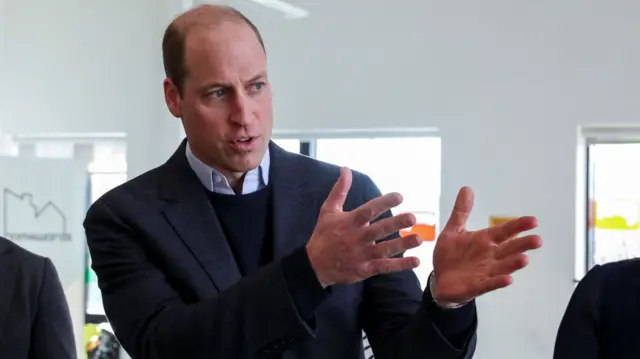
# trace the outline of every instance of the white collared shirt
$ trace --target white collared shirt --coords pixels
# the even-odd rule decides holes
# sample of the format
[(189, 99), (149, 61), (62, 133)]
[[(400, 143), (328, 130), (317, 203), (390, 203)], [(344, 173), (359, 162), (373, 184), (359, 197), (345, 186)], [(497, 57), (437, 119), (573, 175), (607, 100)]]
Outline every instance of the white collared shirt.
[[(220, 194), (233, 195), (236, 194), (229, 184), (225, 176), (215, 169), (205, 164), (194, 155), (190, 148), (189, 142), (187, 143), (186, 150), (186, 155), (188, 163), (195, 173), (200, 181), (207, 190)], [(244, 176), (244, 180), (242, 188), (242, 194), (247, 194), (255, 192), (263, 188), (268, 184), (269, 177), (270, 157), (268, 148), (260, 165), (256, 168), (250, 171)]]

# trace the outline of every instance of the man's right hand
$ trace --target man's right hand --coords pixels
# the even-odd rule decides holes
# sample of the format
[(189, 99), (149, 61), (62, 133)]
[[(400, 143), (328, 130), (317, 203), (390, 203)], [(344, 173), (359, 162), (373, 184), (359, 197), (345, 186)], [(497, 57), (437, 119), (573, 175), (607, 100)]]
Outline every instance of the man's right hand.
[(309, 259), (319, 281), (325, 287), (336, 284), (347, 284), (361, 281), (375, 275), (395, 272), (413, 269), (419, 265), (418, 257), (393, 257), (421, 244), (421, 240), (416, 234), (377, 243), (376, 242), (405, 228), (413, 226), (416, 222), (416, 217), (409, 213), (401, 214), (370, 223), (385, 212), (399, 205), (402, 201), (402, 196), (397, 193), (391, 193), (376, 198), (349, 212), (343, 212), (343, 206), (352, 182), (352, 175), (350, 169), (342, 168), (340, 176), (322, 207), (315, 230), (306, 247)]

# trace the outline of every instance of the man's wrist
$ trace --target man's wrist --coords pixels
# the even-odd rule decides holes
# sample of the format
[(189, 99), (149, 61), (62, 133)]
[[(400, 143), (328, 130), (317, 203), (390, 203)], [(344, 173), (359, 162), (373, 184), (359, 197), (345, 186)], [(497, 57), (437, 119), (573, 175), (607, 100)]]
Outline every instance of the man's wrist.
[(281, 263), (284, 279), (292, 299), (301, 317), (306, 321), (312, 318), (316, 309), (329, 295), (329, 291), (322, 288), (315, 275), (309, 262), (307, 254), (303, 247), (293, 252), (282, 259)]
[(331, 285), (331, 284), (326, 281), (321, 275), (320, 271), (317, 267), (316, 257), (310, 252), (308, 246), (305, 246), (304, 250), (306, 251), (307, 257), (310, 265), (314, 273), (317, 280), (323, 289), (325, 289)]
[(458, 303), (454, 303), (441, 301), (436, 298), (438, 298), (436, 290), (436, 279), (433, 271), (429, 274), (428, 285), (429, 289), (433, 302), (439, 307), (445, 309), (456, 309), (462, 307), (469, 302)]

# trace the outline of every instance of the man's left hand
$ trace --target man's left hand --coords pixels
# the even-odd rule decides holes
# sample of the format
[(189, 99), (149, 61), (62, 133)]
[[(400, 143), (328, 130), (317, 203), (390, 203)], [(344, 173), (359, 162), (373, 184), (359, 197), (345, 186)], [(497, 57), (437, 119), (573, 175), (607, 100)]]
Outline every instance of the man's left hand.
[(539, 248), (541, 244), (541, 238), (537, 235), (529, 235), (515, 238), (518, 234), (537, 227), (536, 217), (521, 217), (500, 225), (476, 231), (467, 231), (465, 226), (473, 205), (473, 193), (470, 188), (465, 187), (460, 190), (450, 218), (439, 236), (434, 250), (433, 261), (435, 281), (434, 299), (439, 303), (465, 303), (485, 293), (508, 286), (513, 282), (510, 274), (528, 265), (528, 257), (524, 252)]

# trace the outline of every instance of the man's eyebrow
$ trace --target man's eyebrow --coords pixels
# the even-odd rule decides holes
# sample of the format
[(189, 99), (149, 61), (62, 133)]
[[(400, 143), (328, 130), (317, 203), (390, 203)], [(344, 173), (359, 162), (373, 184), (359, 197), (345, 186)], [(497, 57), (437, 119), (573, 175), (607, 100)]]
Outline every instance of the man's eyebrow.
[(212, 83), (207, 83), (204, 85), (200, 87), (200, 92), (203, 92), (208, 91), (215, 88), (225, 88), (230, 86), (231, 85), (220, 82), (210, 82)]
[(261, 79), (266, 78), (266, 72), (262, 72), (258, 74), (251, 78), (248, 82), (254, 82)]
[[(215, 88), (227, 88), (232, 87), (232, 84), (222, 82), (214, 81), (206, 84), (201, 87), (201, 91), (204, 91)], [(258, 80), (266, 78), (266, 72), (262, 72), (254, 76), (249, 80), (248, 79), (247, 83), (252, 83), (258, 81)]]

